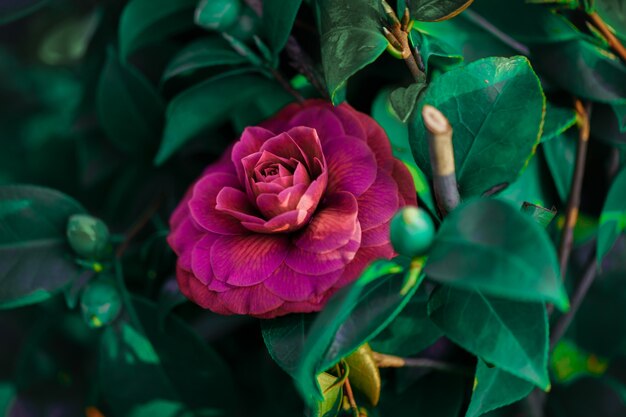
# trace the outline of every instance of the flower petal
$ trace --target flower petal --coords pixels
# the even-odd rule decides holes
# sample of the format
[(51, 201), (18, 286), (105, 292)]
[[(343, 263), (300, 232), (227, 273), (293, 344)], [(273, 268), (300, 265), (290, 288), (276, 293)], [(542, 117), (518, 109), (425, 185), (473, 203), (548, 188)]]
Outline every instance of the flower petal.
[(249, 201), (247, 194), (237, 189), (230, 187), (225, 187), (217, 194), (215, 210), (226, 213), (241, 221), (262, 224), (265, 222), (260, 216), (255, 207)]
[(242, 222), (242, 225), (251, 231), (258, 233), (285, 233), (297, 230), (299, 229), (307, 223), (310, 217), (310, 212), (303, 210), (291, 210), (293, 211), (286, 212), (274, 217), (263, 224), (244, 222)]
[(220, 301), (230, 310), (236, 314), (258, 315), (267, 313), (280, 307), (285, 302), (280, 298), (265, 288), (263, 284), (259, 284), (251, 287), (241, 288), (237, 288), (220, 294)]
[(214, 243), (211, 249), (211, 264), (215, 278), (233, 286), (246, 287), (253, 286), (266, 280), (281, 264), (288, 253), (289, 242), (286, 236), (253, 234), (244, 236), (222, 236)]
[(261, 127), (247, 127), (244, 130), (239, 140), (233, 147), (231, 154), (231, 160), (236, 170), (240, 183), (244, 184), (245, 179), (244, 170), (242, 164), (242, 160), (246, 157), (259, 151), (263, 143), (276, 135), (274, 133)]
[(295, 114), (288, 122), (288, 127), (294, 127), (303, 126), (315, 129), (323, 147), (325, 143), (345, 134), (343, 127), (339, 119), (333, 114), (332, 107), (328, 102), (323, 105), (318, 105), (309, 107)]
[(361, 246), (364, 247), (378, 246), (390, 243), (390, 222), (385, 222), (385, 223), (362, 232), (362, 237)]
[(364, 248), (365, 247), (360, 248), (353, 260), (346, 267), (343, 274), (334, 286), (340, 288), (345, 286), (356, 280), (370, 263), (377, 259), (390, 259), (395, 255), (391, 244), (377, 246)]
[(209, 234), (204, 236), (196, 243), (191, 251), (191, 270), (198, 280), (202, 282), (204, 285), (208, 285), (214, 279), (214, 275), (211, 266), (210, 258), (211, 252), (211, 248), (214, 243), (219, 237), (219, 235)]
[(403, 162), (395, 159), (392, 175), (398, 186), (400, 199), (400, 206), (409, 205), (417, 206), (417, 198), (415, 186), (411, 175), (408, 169)]
[(392, 176), (383, 170), (378, 170), (378, 174), (376, 180), (368, 190), (357, 199), (359, 210), (358, 218), (364, 231), (371, 229), (389, 221), (398, 209), (399, 205), (398, 187)]
[(392, 170), (395, 159), (392, 153), (391, 144), (388, 137), (383, 129), (376, 121), (366, 114), (355, 111), (353, 115), (359, 119), (366, 132), (367, 143), (369, 147), (375, 155), (378, 166), (390, 173)]
[(353, 194), (357, 197), (362, 194), (372, 185), (376, 178), (377, 167), (374, 155), (365, 142), (357, 138), (349, 136), (340, 136), (324, 144), (324, 150), (328, 166), (328, 188), (329, 192), (347, 191)]
[(265, 287), (280, 298), (287, 301), (305, 301), (317, 298), (322, 295), (335, 284), (343, 272), (342, 269), (326, 274), (316, 275), (310, 275), (298, 273), (284, 264), (273, 273), (264, 283)]
[(190, 270), (191, 268), (191, 253), (196, 242), (200, 240), (204, 234), (195, 223), (191, 217), (187, 217), (176, 228), (171, 231), (167, 238), (168, 243), (170, 246), (179, 257), (179, 262), (185, 269)]
[(300, 248), (310, 252), (325, 252), (337, 249), (347, 244), (349, 240), (353, 237), (356, 226), (358, 211), (359, 210), (356, 199), (352, 194), (345, 192), (341, 192), (328, 196), (323, 204), (315, 214), (309, 224), (298, 236), (293, 239), (293, 243)]
[(208, 290), (206, 286), (196, 279), (192, 273), (179, 268), (177, 268), (177, 281), (182, 293), (193, 302), (204, 308), (223, 315), (230, 315), (234, 313), (225, 306), (219, 299), (219, 294)]
[(267, 193), (261, 194), (256, 197), (256, 203), (260, 212), (269, 219), (281, 214), (295, 209), (308, 188), (307, 184), (298, 184), (284, 190), (277, 194), (271, 194)]

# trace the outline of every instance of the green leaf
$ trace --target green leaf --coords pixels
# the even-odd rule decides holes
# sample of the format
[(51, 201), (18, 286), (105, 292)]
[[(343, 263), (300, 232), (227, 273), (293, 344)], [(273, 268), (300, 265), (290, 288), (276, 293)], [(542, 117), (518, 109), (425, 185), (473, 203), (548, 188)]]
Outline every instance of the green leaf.
[(626, 4), (621, 0), (595, 0), (594, 4), (597, 13), (610, 28), (622, 39), (626, 39)]
[(131, 0), (126, 5), (119, 20), (119, 45), (121, 54), (124, 58), (140, 48), (167, 38), (173, 35), (194, 27), (194, 13), (198, 0)]
[(372, 406), (376, 406), (380, 400), (381, 382), (381, 378), (378, 366), (374, 359), (371, 347), (367, 343), (362, 345), (354, 352), (344, 359), (349, 368), (349, 377), (352, 388), (365, 397)]
[(611, 186), (603, 207), (598, 231), (597, 254), (598, 265), (601, 265), (604, 257), (614, 245), (620, 234), (626, 230), (626, 169), (623, 169), (614, 180)]
[(102, 335), (100, 347), (100, 390), (116, 415), (128, 415), (134, 417), (155, 416), (172, 417), (181, 415), (202, 416), (229, 415), (228, 411), (233, 405), (233, 389), (228, 370), (222, 360), (179, 319), (173, 316), (166, 317), (162, 328), (159, 323), (157, 306), (146, 300), (136, 298), (125, 308), (133, 308), (141, 324), (123, 320), (116, 326), (108, 326)]
[(473, 0), (408, 0), (409, 8), (411, 11), (411, 17), (419, 21), (438, 21), (450, 19), (456, 16), (472, 4)]
[(45, 35), (43, 40), (40, 44), (38, 50), (38, 57), (45, 63), (49, 65), (63, 65), (74, 64), (84, 57), (90, 42), (101, 20), (101, 14), (97, 11), (86, 15), (75, 16), (65, 19), (51, 28)]
[(16, 0), (12, 1), (6, 1), (0, 4), (0, 26), (25, 16), (36, 11), (50, 1), (48, 0)]
[(323, 400), (316, 403), (313, 407), (312, 413), (308, 416), (321, 417), (334, 417), (338, 415), (341, 408), (343, 397), (343, 385), (338, 377), (335, 376), (328, 373), (321, 373), (317, 378), (320, 387), (323, 393)]
[(241, 106), (258, 95), (271, 94), (274, 89), (278, 88), (276, 82), (254, 74), (249, 73), (220, 76), (200, 83), (176, 96), (168, 105), (166, 113), (166, 122), (161, 145), (155, 160), (156, 165), (160, 165), (192, 138), (222, 123), (227, 115), (235, 109), (242, 112)]
[(429, 73), (429, 68), (433, 67), (446, 71), (462, 63), (464, 56), (454, 49), (446, 40), (447, 37), (438, 37), (432, 36), (427, 32), (415, 28), (409, 34), (412, 45), (418, 49), (423, 61), (427, 74)]
[(528, 215), (544, 228), (548, 226), (555, 217), (557, 212), (555, 208), (549, 209), (530, 203), (526, 202), (522, 203), (521, 211)]
[(441, 331), (432, 321), (428, 316), (427, 311), (428, 296), (421, 286), (417, 292), (398, 316), (379, 334), (369, 342), (372, 348), (377, 352), (404, 357), (415, 355), (431, 345), (444, 334)]
[(506, 202), (493, 199), (478, 199), (462, 205), (448, 215), (437, 233), (424, 269), (428, 278), (446, 284), (463, 289), (482, 291), (486, 294), (523, 301), (552, 302), (561, 310), (568, 310), (569, 302), (561, 281), (558, 262), (555, 250), (545, 230), (531, 218)]
[(276, 57), (279, 53), (285, 47), (297, 14), (303, 0), (291, 0), (286, 2), (283, 0), (264, 0), (262, 6), (263, 6), (262, 21), (262, 29), (264, 37), (267, 41), (270, 48)]
[(426, 87), (426, 83), (415, 83), (406, 88), (402, 87), (398, 88), (391, 92), (389, 96), (389, 102), (395, 113), (402, 122), (406, 123), (416, 105), (417, 99), (422, 90)]
[(545, 156), (546, 161), (559, 196), (562, 202), (567, 202), (574, 173), (574, 169), (576, 157), (577, 141), (577, 132), (572, 131), (559, 135), (548, 142), (542, 144), (542, 148)]
[(413, 178), (415, 187), (422, 203), (424, 203), (431, 213), (437, 213), (434, 201), (427, 178), (419, 167), (416, 165), (412, 155), (409, 143), (407, 125), (401, 122), (393, 110), (389, 101), (389, 96), (392, 89), (382, 89), (373, 102), (371, 112), (372, 117), (381, 125), (387, 134), (391, 143), (393, 155), (405, 163)]
[(0, 384), (0, 414), (8, 416), (10, 408), (13, 402), (16, 398), (17, 394), (16, 390), (12, 383), (2, 381)]
[(484, 361), (479, 359), (477, 364), (474, 390), (468, 410), (465, 417), (478, 417), (493, 410), (509, 405), (526, 397), (533, 390), (533, 385), (525, 380), (516, 377), (502, 370), (495, 367), (488, 367)]
[(540, 157), (537, 154), (532, 157), (520, 176), (516, 180), (497, 195), (497, 198), (512, 202), (517, 206), (521, 205), (525, 202), (529, 202), (535, 205), (552, 207), (554, 204), (550, 184), (544, 180), (550, 173)]
[(206, 38), (199, 39), (181, 50), (170, 62), (164, 72), (162, 79), (163, 82), (180, 75), (185, 75), (196, 70), (214, 66), (229, 65), (242, 65), (250, 62), (246, 57), (234, 50), (226, 40), (220, 37), (215, 36)]
[(388, 42), (382, 33), (382, 25), (381, 20), (384, 16), (378, 0), (321, 0), (317, 2), (318, 8), (318, 21), (320, 29), (322, 62), (328, 90), (334, 103), (340, 102), (337, 92), (346, 84), (348, 79), (357, 72), (376, 60), (386, 49)]
[(129, 153), (144, 153), (148, 150), (155, 149), (162, 129), (165, 105), (162, 99), (142, 74), (133, 68), (119, 61), (117, 56), (111, 48), (108, 54), (107, 61), (99, 80), (97, 92), (97, 107), (99, 119), (110, 141), (119, 149)]
[(556, 106), (547, 101), (546, 113), (544, 121), (543, 132), (541, 138), (542, 143), (556, 137), (575, 125), (577, 118), (576, 112), (572, 108)]
[(382, 331), (405, 306), (417, 289), (422, 279), (413, 273), (406, 273), (403, 279), (400, 275), (402, 268), (394, 262), (381, 260), (373, 262), (357, 281), (339, 291), (328, 303), (320, 314), (315, 318), (307, 335), (296, 374), (296, 383), (306, 402), (311, 403), (322, 398), (315, 380), (315, 376), (331, 367)]
[(454, 153), (459, 189), (463, 197), (479, 195), (493, 187), (505, 183), (512, 183), (518, 176), (532, 154), (540, 136), (545, 98), (538, 80), (527, 59), (522, 57), (512, 58), (486, 58), (462, 67), (453, 69), (434, 79), (420, 98), (409, 125), (409, 135), (412, 151), (416, 162), (430, 178), (431, 172), (428, 142), (421, 114), (422, 107), (427, 104), (432, 105), (441, 111), (449, 120), (454, 130)]
[(302, 352), (310, 326), (316, 316), (313, 314), (291, 314), (269, 320), (262, 320), (261, 325), (262, 333), (265, 344), (272, 359), (286, 372), (294, 377), (302, 356)]
[(604, 375), (609, 366), (609, 361), (606, 359), (585, 351), (572, 342), (566, 339), (562, 339), (555, 347), (550, 357), (550, 366), (556, 380), (560, 383), (567, 383), (572, 382), (582, 377), (587, 376), (598, 377)]
[(71, 215), (85, 212), (84, 208), (78, 203), (62, 193), (46, 188), (30, 186), (7, 185), (0, 187), (0, 308), (10, 308), (42, 301), (50, 297), (58, 290), (77, 277), (81, 270), (74, 262), (72, 252), (66, 240), (66, 224)]
[(445, 286), (437, 289), (431, 295), (428, 306), (430, 318), (440, 327), (447, 337), (478, 357), (518, 377), (530, 382), (546, 390), (550, 385), (547, 368), (548, 354), (548, 324), (545, 305), (540, 303), (526, 303), (488, 297), (479, 291), (464, 291)]

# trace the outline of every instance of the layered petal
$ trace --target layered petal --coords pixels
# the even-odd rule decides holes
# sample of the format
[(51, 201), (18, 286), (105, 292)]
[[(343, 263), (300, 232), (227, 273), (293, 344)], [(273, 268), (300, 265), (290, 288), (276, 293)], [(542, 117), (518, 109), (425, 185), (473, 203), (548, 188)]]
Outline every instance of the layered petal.
[(376, 164), (375, 156), (365, 142), (356, 138), (349, 136), (340, 136), (324, 144), (324, 150), (328, 166), (329, 179), (328, 184), (329, 193), (343, 191), (352, 193), (357, 197), (365, 192), (372, 185), (376, 178), (378, 168)]
[(230, 174), (218, 173), (206, 175), (195, 184), (192, 197), (189, 202), (189, 206), (190, 214), (199, 225), (206, 230), (217, 234), (234, 235), (243, 233), (246, 230), (241, 226), (239, 221), (230, 215), (216, 209), (216, 204), (217, 196), (224, 187), (237, 187), (239, 183), (236, 177)]

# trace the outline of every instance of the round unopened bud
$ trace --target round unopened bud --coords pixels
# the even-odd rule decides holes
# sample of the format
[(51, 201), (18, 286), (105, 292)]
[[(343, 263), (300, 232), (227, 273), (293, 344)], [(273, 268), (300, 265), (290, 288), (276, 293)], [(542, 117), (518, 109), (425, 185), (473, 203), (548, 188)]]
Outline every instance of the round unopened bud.
[(102, 255), (108, 243), (109, 237), (109, 231), (105, 223), (93, 216), (81, 214), (71, 216), (68, 222), (66, 232), (69, 243), (73, 250), (80, 256), (84, 258), (93, 259), (97, 258)]
[(435, 227), (428, 213), (422, 209), (412, 206), (407, 206), (398, 211), (393, 218), (390, 226), (391, 242), (396, 252), (402, 255), (410, 257), (414, 257), (422, 255), (428, 250), (433, 240), (435, 232)]
[(231, 27), (238, 20), (241, 10), (241, 0), (201, 0), (196, 9), (195, 14), (195, 21), (197, 25), (210, 30), (223, 31)]
[(106, 325), (114, 321), (120, 313), (122, 304), (121, 296), (115, 285), (110, 280), (97, 279), (86, 286), (82, 293), (80, 303), (82, 315), (87, 325), (92, 328), (98, 328)]

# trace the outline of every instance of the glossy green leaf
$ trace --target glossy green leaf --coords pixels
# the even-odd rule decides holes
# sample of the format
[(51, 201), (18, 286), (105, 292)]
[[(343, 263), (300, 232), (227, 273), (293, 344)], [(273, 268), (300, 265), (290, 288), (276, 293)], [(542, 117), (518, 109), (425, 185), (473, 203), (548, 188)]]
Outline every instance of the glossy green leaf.
[(320, 387), (323, 393), (323, 399), (315, 404), (308, 416), (315, 417), (334, 417), (338, 415), (341, 409), (343, 397), (343, 385), (338, 377), (325, 372), (318, 375), (317, 379)]
[(107, 61), (99, 80), (97, 92), (97, 109), (100, 122), (110, 141), (119, 149), (129, 153), (145, 153), (156, 148), (163, 124), (165, 105), (162, 99), (146, 79), (135, 69), (119, 61), (113, 50), (109, 50)]
[(441, 331), (432, 321), (428, 316), (427, 311), (428, 294), (421, 287), (398, 316), (379, 334), (369, 342), (371, 347), (377, 352), (404, 357), (415, 355), (434, 343), (438, 339), (444, 334)]
[(408, 5), (411, 12), (411, 17), (416, 20), (421, 21), (438, 21), (450, 19), (460, 13), (472, 4), (473, 0), (408, 0)]
[(264, 37), (274, 55), (278, 55), (286, 44), (301, 4), (303, 0), (291, 0), (286, 2), (283, 0), (263, 0), (262, 29)]
[(576, 155), (577, 143), (577, 132), (573, 131), (558, 136), (548, 142), (542, 144), (543, 152), (559, 196), (562, 202), (566, 202), (568, 198), (571, 182), (573, 178)]
[(357, 281), (339, 291), (327, 304), (324, 309), (314, 320), (308, 333), (302, 350), (300, 363), (296, 372), (296, 383), (306, 402), (310, 403), (320, 399), (320, 391), (315, 381), (315, 376), (321, 372), (328, 369), (382, 331), (405, 306), (417, 289), (421, 281), (421, 277), (407, 273), (402, 276), (402, 268), (393, 261), (376, 261), (368, 267)]
[[(222, 123), (225, 117), (236, 107), (242, 105), (256, 96), (264, 94), (271, 94), (274, 89), (279, 88), (275, 82), (258, 75), (248, 73), (222, 76), (210, 79), (194, 86), (175, 97), (168, 105), (166, 113), (166, 122), (161, 145), (155, 160), (156, 165), (162, 164), (174, 153), (188, 141), (198, 135)], [(241, 106), (237, 111), (242, 111)]]
[(552, 196), (550, 184), (543, 179), (551, 174), (542, 159), (538, 154), (532, 157), (520, 176), (516, 180), (497, 195), (497, 198), (512, 202), (519, 207), (525, 202), (529, 202), (541, 206), (552, 207), (556, 202)]
[(545, 120), (544, 121), (543, 132), (541, 138), (542, 143), (556, 137), (575, 125), (577, 118), (576, 112), (572, 108), (556, 106), (547, 101)]
[(203, 38), (196, 41), (181, 50), (170, 62), (165, 70), (162, 79), (162, 83), (174, 77), (187, 74), (200, 69), (216, 66), (227, 65), (242, 65), (250, 62), (247, 58), (233, 49), (225, 39), (215, 36), (216, 37)]
[(598, 264), (602, 265), (602, 259), (614, 245), (617, 239), (626, 229), (626, 169), (624, 169), (615, 177), (605, 201), (602, 211), (598, 233), (597, 254)]
[(419, 50), (427, 75), (429, 72), (429, 68), (433, 68), (444, 70), (448, 70), (462, 63), (463, 57), (457, 50), (446, 41), (446, 37), (438, 37), (432, 36), (426, 31), (421, 31), (416, 28), (410, 32), (410, 37), (412, 45)]
[(337, 92), (347, 81), (354, 74), (377, 59), (385, 50), (388, 43), (382, 32), (382, 25), (381, 20), (384, 16), (378, 0), (321, 0), (317, 2), (319, 25), (320, 29), (322, 62), (328, 90), (334, 103), (340, 102)]
[(496, 367), (488, 367), (484, 361), (479, 359), (477, 364), (474, 388), (470, 404), (465, 417), (478, 417), (493, 410), (506, 406), (520, 400), (530, 394), (533, 388), (532, 384), (522, 379), (516, 377)]
[(74, 262), (73, 254), (66, 239), (66, 226), (70, 215), (86, 212), (81, 205), (69, 197), (59, 192), (46, 188), (30, 186), (7, 185), (0, 187), (0, 308), (9, 308), (42, 301), (50, 297), (57, 291), (77, 277), (81, 270)]
[(261, 321), (261, 328), (264, 341), (270, 355), (275, 362), (287, 373), (294, 377), (302, 356), (302, 352), (310, 326), (316, 316), (312, 314), (292, 314), (269, 320), (265, 320)]
[(371, 115), (383, 128), (387, 134), (391, 143), (394, 156), (404, 162), (413, 177), (416, 190), (421, 200), (431, 213), (437, 213), (433, 197), (428, 180), (420, 168), (416, 165), (411, 152), (408, 137), (408, 126), (400, 121), (391, 106), (389, 98), (392, 89), (383, 89), (377, 96), (372, 104)]
[(428, 305), (429, 315), (436, 325), (440, 327), (447, 337), (478, 357), (516, 376), (532, 383), (543, 389), (548, 389), (550, 385), (547, 368), (548, 354), (548, 322), (544, 304), (519, 302), (504, 299), (488, 297), (479, 291), (462, 291), (444, 285), (432, 293)]
[(609, 27), (622, 39), (626, 39), (626, 3), (621, 0), (595, 0), (594, 3), (595, 8), (598, 14)]
[(48, 0), (14, 0), (12, 1), (5, 1), (0, 4), (0, 25), (5, 24), (25, 16), (36, 11), (50, 1)]
[(149, 301), (135, 298), (130, 308), (134, 309), (140, 324), (124, 320), (117, 326), (107, 326), (102, 336), (100, 348), (100, 383), (102, 394), (117, 415), (127, 415), (135, 417), (154, 416), (156, 412), (165, 417), (184, 415), (204, 416), (227, 415), (233, 405), (233, 388), (227, 368), (220, 358), (179, 319), (170, 315), (160, 326), (157, 316), (157, 307)]
[(432, 105), (441, 111), (449, 120), (454, 130), (454, 154), (459, 189), (463, 197), (479, 195), (493, 187), (515, 180), (533, 153), (540, 136), (545, 101), (540, 84), (527, 59), (522, 57), (510, 58), (487, 58), (462, 67), (453, 69), (434, 79), (420, 98), (409, 125), (409, 138), (415, 161), (430, 178), (431, 174), (428, 142), (421, 114), (422, 107), (427, 104)]
[(414, 109), (417, 102), (418, 95), (422, 92), (427, 85), (424, 83), (414, 83), (407, 87), (400, 87), (391, 92), (389, 96), (389, 102), (395, 113), (402, 122), (406, 123)]
[(490, 199), (478, 199), (462, 205), (449, 214), (440, 228), (433, 244), (424, 270), (428, 278), (458, 288), (481, 291), (491, 296), (498, 296), (520, 301), (553, 302), (560, 310), (567, 310), (569, 303), (561, 281), (555, 249), (545, 230), (530, 217), (520, 212), (518, 208), (500, 200)]
[(122, 57), (126, 57), (135, 51), (145, 46), (167, 38), (173, 35), (194, 27), (194, 10), (199, 0), (131, 0), (126, 5), (119, 20), (119, 46)]
[(557, 212), (555, 208), (550, 209), (526, 202), (522, 203), (521, 211), (528, 215), (544, 228), (548, 226), (552, 221), (556, 215)]

